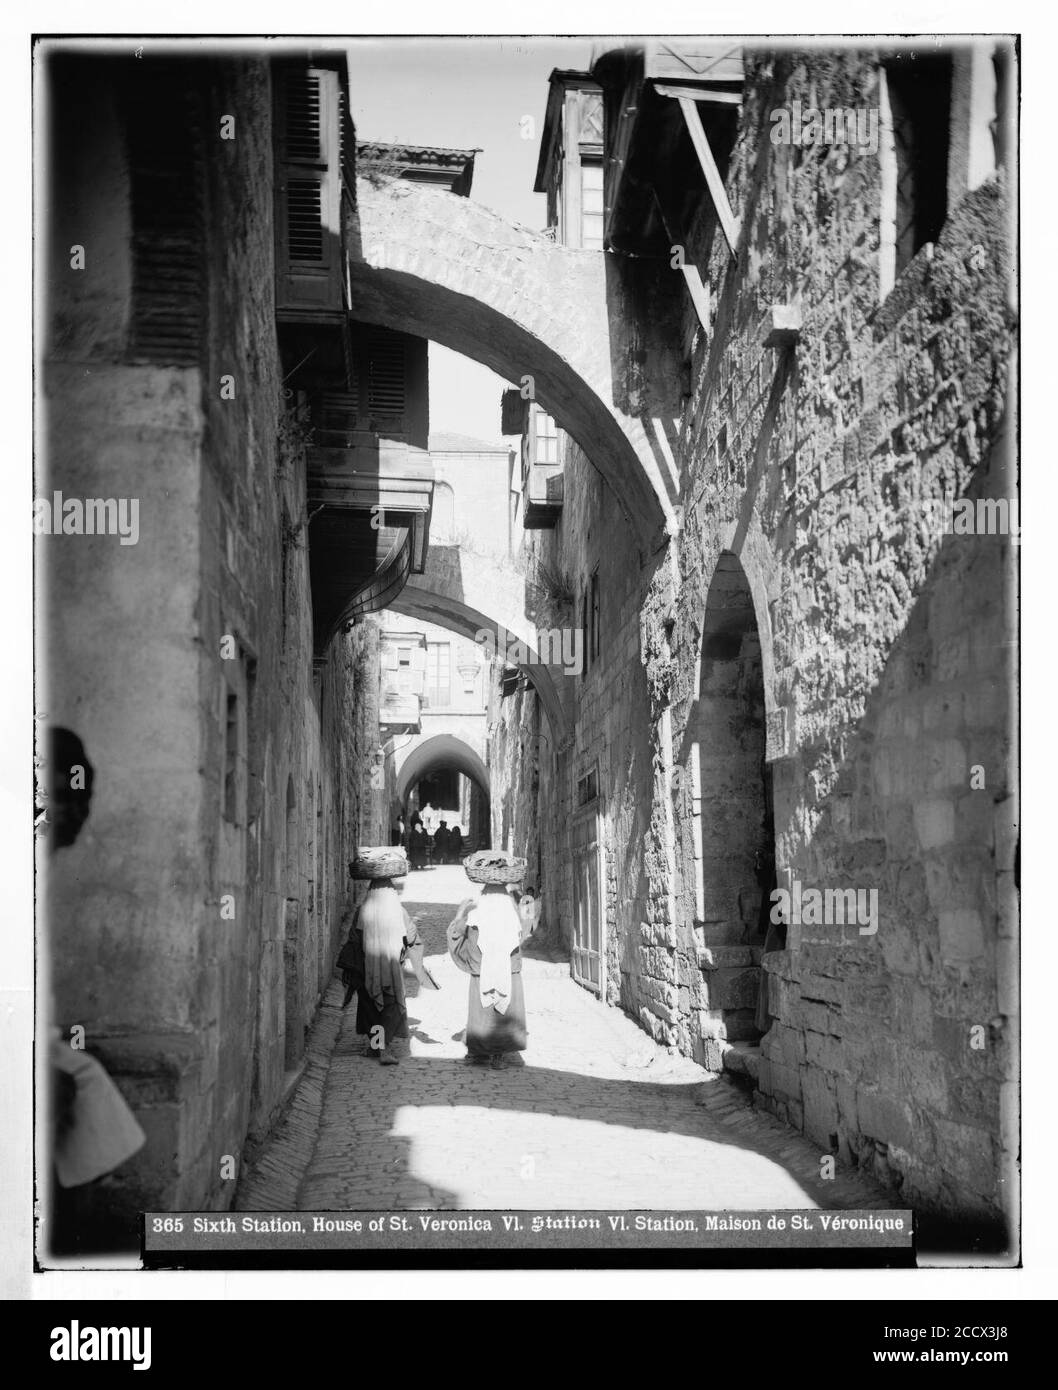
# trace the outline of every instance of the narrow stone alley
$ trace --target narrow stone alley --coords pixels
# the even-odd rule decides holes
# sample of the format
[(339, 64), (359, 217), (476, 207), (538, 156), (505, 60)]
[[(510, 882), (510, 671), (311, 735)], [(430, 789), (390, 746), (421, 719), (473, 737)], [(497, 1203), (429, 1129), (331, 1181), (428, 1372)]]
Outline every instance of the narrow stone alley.
[[(37, 614), (36, 893), (41, 931), (37, 1057), (56, 1054), (36, 1084), (72, 1106), (71, 1071), (97, 1067), (112, 1081), (129, 1144), (73, 1169), (76, 1200), (53, 1200), (37, 1238), (48, 1258), (140, 1257), (144, 1214), (242, 1210), (903, 1208), (946, 1254), (1015, 1261), (1020, 1195), (1019, 483), (1017, 41), (1003, 34), (792, 46), (762, 34), (544, 44), (478, 40), (458, 51), (413, 40), (311, 42), (155, 42), (126, 53), (42, 40), (38, 365), (39, 436), (33, 514)], [(511, 857), (540, 926), (524, 962), (529, 1047), (499, 1071), (464, 1064), (468, 982), (446, 953), (445, 928), (472, 888), (460, 863), (482, 850)], [(357, 1032), (334, 966), (369, 893), (358, 859), (400, 845), (411, 869), (402, 891), (441, 989), (422, 993), (407, 974), (412, 1035), (382, 1068)], [(79, 1136), (64, 1108), (39, 1107), (40, 1174)]]
[(734, 1086), (649, 1040), (625, 1015), (601, 1005), (570, 978), (568, 962), (528, 949), (524, 967), (530, 1038), (523, 1064), (498, 1072), (463, 1063), (466, 980), (445, 952), (445, 930), (459, 902), (473, 891), (461, 866), (410, 873), (403, 898), (426, 943), (426, 960), (441, 990), (424, 991), (407, 975), (411, 1039), (399, 1046), (400, 1067), (380, 1068), (355, 1030), (355, 1008), (341, 1009), (342, 987), (332, 982), (308, 1047), (308, 1060), (292, 1101), (240, 1188), (235, 1207), (245, 1210), (515, 1209), (519, 1208), (764, 1209), (890, 1206), (892, 1201), (861, 1175), (839, 1169), (834, 1179), (823, 1180), (817, 1147), (753, 1106)]

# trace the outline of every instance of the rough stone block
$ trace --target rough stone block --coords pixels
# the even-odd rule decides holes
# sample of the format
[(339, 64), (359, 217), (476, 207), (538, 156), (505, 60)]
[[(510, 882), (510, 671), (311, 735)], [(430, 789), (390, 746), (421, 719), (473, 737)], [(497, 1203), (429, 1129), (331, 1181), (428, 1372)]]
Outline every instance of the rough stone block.
[(805, 1056), (804, 1036), (800, 1031), (786, 1027), (780, 1023), (775, 1023), (762, 1040), (762, 1051), (774, 1061), (796, 1068), (804, 1062)]
[(801, 1090), (800, 1069), (788, 1067), (772, 1059), (771, 1066), (772, 1094), (801, 1102)]
[(805, 1035), (805, 1048), (806, 1060), (811, 1066), (835, 1073), (840, 1072), (844, 1065), (844, 1055), (840, 1040), (830, 1035), (808, 1032)]
[(1019, 832), (1017, 800), (1011, 796), (997, 803), (994, 808), (993, 817), (994, 850), (997, 873), (1013, 871)]
[(825, 1074), (813, 1067), (804, 1067), (801, 1074), (802, 1100), (804, 1115), (804, 1132), (824, 1150), (829, 1150), (831, 1137), (838, 1129), (838, 1110), (834, 1089)]
[(987, 855), (993, 845), (994, 825), (993, 806), (985, 789), (971, 789), (957, 799), (954, 810), (956, 838), (960, 844), (968, 844), (977, 847), (981, 855)]
[(860, 1090), (858, 1097), (858, 1110), (860, 1125), (863, 1132), (878, 1140), (904, 1148), (911, 1148), (913, 1141), (913, 1129), (907, 1105), (878, 1091)]
[(795, 1022), (805, 1029), (821, 1033), (830, 1033), (835, 1031), (835, 1024), (841, 1016), (835, 1014), (823, 1004), (811, 1001), (802, 1001), (793, 1013), (791, 1021)]
[(849, 982), (846, 987), (844, 1013), (848, 1015), (857, 1014), (864, 1014), (878, 1021), (888, 1021), (891, 1016), (892, 1001), (890, 983), (885, 980), (863, 980)]
[(996, 883), (998, 930), (1000, 939), (1016, 939), (1018, 934), (1019, 916), (1019, 900), (1013, 872), (1001, 872), (996, 874)]
[(714, 972), (709, 978), (709, 1000), (711, 1008), (735, 1009), (755, 1009), (759, 986), (759, 971), (754, 968), (740, 970), (723, 970)]
[(935, 1126), (937, 1141), (937, 1160), (941, 1167), (954, 1178), (956, 1183), (986, 1197), (994, 1196), (997, 1176), (997, 1166), (992, 1137), (986, 1129), (944, 1119), (936, 1119)]
[(751, 966), (754, 962), (753, 949), (747, 946), (718, 946), (698, 950), (698, 964), (700, 969), (707, 971)]
[(996, 992), (998, 1013), (1009, 1018), (1018, 1016), (1019, 1010), (1019, 974), (1018, 945), (1016, 939), (1008, 937), (1002, 937), (996, 940), (995, 948), (996, 970)]
[(998, 1132), (1000, 1113), (1000, 1084), (993, 1079), (974, 1076), (963, 1076), (952, 1079), (948, 1089), (947, 1117), (954, 1121)]
[(951, 842), (955, 835), (955, 805), (950, 799), (931, 798), (916, 803), (914, 807), (914, 818), (915, 828), (921, 847), (926, 850), (933, 849)]
[(944, 739), (933, 743), (929, 750), (929, 786), (936, 791), (956, 787), (961, 788), (968, 785), (969, 767), (965, 748), (962, 743), (954, 739)]
[(980, 913), (973, 909), (959, 908), (940, 912), (938, 916), (941, 956), (945, 961), (954, 963), (971, 961), (980, 957), (984, 950), (984, 931)]

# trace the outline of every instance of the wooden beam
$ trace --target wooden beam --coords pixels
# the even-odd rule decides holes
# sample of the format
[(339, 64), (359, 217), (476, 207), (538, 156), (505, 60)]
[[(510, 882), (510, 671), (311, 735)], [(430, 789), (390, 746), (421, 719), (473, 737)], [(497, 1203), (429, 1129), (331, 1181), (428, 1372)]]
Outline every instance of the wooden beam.
[(672, 98), (685, 97), (694, 101), (701, 101), (707, 103), (742, 107), (742, 89), (729, 91), (700, 84), (661, 82), (655, 81), (654, 86), (659, 95)]
[(710, 312), (710, 300), (709, 287), (704, 283), (696, 266), (690, 263), (684, 263), (680, 268), (682, 272), (695, 309), (703, 330), (708, 335), (710, 328), (709, 316)]
[(708, 284), (704, 283), (696, 265), (686, 261), (686, 239), (682, 229), (678, 224), (671, 208), (667, 208), (665, 196), (654, 183), (652, 192), (666, 235), (673, 250), (678, 244), (684, 252), (679, 268), (683, 275), (698, 318), (704, 332), (708, 335), (710, 328), (709, 314), (710, 310), (710, 297)]
[(724, 186), (711, 151), (695, 102), (681, 96), (678, 100), (696, 152), (732, 257), (737, 258), (737, 244), (739, 228), (729, 203)]

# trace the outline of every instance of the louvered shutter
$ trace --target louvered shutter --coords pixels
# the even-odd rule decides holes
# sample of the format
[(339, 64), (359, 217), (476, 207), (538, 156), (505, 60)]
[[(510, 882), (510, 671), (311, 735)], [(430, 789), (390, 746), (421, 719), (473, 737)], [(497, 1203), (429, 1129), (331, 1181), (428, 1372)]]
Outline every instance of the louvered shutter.
[(132, 310), (129, 327), (128, 360), (181, 366), (199, 364), (205, 323), (203, 205), (200, 114), (197, 94), (189, 86), (187, 73), (173, 64), (138, 65), (123, 93), (131, 195)]
[(327, 391), (318, 396), (315, 420), (317, 441), (322, 447), (349, 448), (354, 446), (359, 422), (360, 408), (358, 385), (355, 378), (355, 372), (351, 369), (353, 377), (352, 390), (347, 392)]
[(395, 335), (377, 333), (370, 336), (368, 347), (368, 406), (373, 421), (386, 421), (389, 425), (403, 424), (406, 402), (406, 366), (404, 341)]
[(278, 72), (276, 121), (278, 136), (276, 177), (277, 307), (280, 311), (342, 311), (341, 218), (341, 115), (338, 73), (324, 68), (284, 67)]

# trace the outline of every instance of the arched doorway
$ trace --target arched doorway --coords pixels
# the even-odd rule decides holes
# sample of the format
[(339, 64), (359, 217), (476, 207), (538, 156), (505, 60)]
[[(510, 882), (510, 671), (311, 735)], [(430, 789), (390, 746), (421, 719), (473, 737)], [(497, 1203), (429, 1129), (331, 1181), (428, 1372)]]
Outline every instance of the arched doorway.
[(691, 774), (694, 785), (696, 919), (707, 1014), (727, 1040), (757, 1040), (760, 1035), (757, 1011), (761, 958), (775, 877), (774, 826), (770, 777), (766, 757), (765, 699), (761, 644), (752, 595), (744, 570), (735, 554), (724, 552), (719, 557), (708, 594), (703, 625), (699, 695), (695, 718)]
[(407, 819), (417, 810), (421, 812), (428, 804), (440, 819), (444, 819), (450, 828), (458, 823), (468, 849), (487, 847), (489, 840), (490, 807), (488, 771), (478, 753), (467, 742), (452, 734), (441, 734), (426, 739), (411, 750), (397, 772), (396, 795)]

